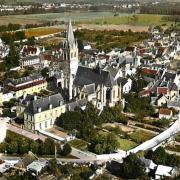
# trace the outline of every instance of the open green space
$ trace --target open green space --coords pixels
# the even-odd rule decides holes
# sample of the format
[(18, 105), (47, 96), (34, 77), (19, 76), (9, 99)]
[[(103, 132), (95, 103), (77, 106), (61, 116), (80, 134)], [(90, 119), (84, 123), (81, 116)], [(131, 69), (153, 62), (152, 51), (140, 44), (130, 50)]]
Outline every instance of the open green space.
[(82, 140), (79, 139), (75, 139), (73, 140), (69, 142), (68, 142), (72, 147), (82, 150), (87, 150), (88, 146), (88, 143)]
[(133, 140), (135, 142), (139, 144), (148, 140), (154, 137), (155, 135), (149, 132), (141, 130), (136, 130), (136, 131), (130, 134), (129, 133), (129, 138)]
[(138, 144), (136, 142), (126, 139), (118, 138), (119, 146), (119, 148), (125, 151), (127, 151), (137, 146)]
[(123, 24), (134, 25), (140, 25), (144, 26), (155, 25), (160, 25), (165, 24), (169, 25), (171, 23), (169, 22), (162, 21), (162, 19), (163, 15), (140, 14), (119, 14), (118, 16), (114, 16), (114, 12), (84, 12), (76, 11), (78, 12), (60, 13), (56, 13), (38, 14), (18, 15), (3, 16), (2, 20), (5, 21), (9, 21), (9, 23), (22, 22), (32, 21), (37, 22), (57, 21), (61, 21), (67, 22), (70, 17), (73, 21), (73, 23), (95, 24), (112, 24), (119, 25)]

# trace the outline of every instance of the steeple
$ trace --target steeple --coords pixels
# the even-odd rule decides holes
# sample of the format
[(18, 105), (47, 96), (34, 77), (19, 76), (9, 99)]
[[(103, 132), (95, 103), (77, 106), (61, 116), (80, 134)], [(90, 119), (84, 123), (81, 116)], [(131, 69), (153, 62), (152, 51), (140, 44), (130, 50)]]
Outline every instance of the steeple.
[(71, 19), (69, 19), (69, 23), (68, 24), (66, 38), (68, 43), (70, 47), (71, 48), (75, 47), (75, 40), (72, 26)]

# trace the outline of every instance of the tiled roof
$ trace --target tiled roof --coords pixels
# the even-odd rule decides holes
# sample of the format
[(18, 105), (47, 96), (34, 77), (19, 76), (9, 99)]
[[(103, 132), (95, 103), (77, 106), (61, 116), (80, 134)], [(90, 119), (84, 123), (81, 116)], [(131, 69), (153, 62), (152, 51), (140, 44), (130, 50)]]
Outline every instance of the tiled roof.
[(166, 87), (157, 87), (157, 94), (159, 95), (160, 94), (164, 94), (162, 95), (167, 94), (168, 90), (168, 88)]
[(145, 74), (150, 75), (157, 75), (158, 73), (158, 71), (145, 68), (143, 70), (142, 68), (142, 72)]
[(167, 108), (160, 108), (159, 113), (159, 114), (166, 115), (171, 115), (172, 112), (173, 111)]

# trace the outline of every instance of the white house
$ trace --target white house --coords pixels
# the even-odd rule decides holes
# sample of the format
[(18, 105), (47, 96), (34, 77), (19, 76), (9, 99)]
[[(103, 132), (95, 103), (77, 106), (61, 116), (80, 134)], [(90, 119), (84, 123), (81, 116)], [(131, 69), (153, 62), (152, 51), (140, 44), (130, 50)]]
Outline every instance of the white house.
[(38, 160), (33, 162), (27, 166), (27, 171), (29, 171), (33, 172), (37, 175), (47, 166), (48, 162), (49, 161), (42, 161)]
[(35, 55), (31, 56), (22, 57), (20, 60), (20, 64), (22, 68), (24, 67), (31, 66), (35, 66), (36, 64), (36, 66), (40, 64), (40, 60), (39, 56)]
[(171, 177), (172, 178), (176, 176), (177, 174), (177, 170), (175, 168), (167, 166), (159, 165), (158, 166), (155, 173), (155, 178), (156, 180), (161, 179), (165, 177)]
[(159, 113), (159, 119), (163, 119), (163, 118), (167, 119), (171, 119), (173, 115), (172, 110), (167, 108), (160, 108)]

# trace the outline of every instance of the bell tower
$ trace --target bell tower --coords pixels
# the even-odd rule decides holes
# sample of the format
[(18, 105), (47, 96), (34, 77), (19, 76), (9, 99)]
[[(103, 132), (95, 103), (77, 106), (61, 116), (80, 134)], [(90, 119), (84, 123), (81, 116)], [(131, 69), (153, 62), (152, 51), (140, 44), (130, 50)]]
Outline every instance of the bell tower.
[(74, 35), (71, 20), (70, 18), (68, 25), (66, 35), (66, 39), (63, 43), (63, 57), (65, 64), (65, 66), (63, 70), (64, 72), (65, 82), (65, 86), (69, 91), (69, 100), (71, 100), (72, 99), (73, 83), (78, 67), (79, 60), (78, 55), (79, 57), (79, 53), (77, 39), (74, 38)]

